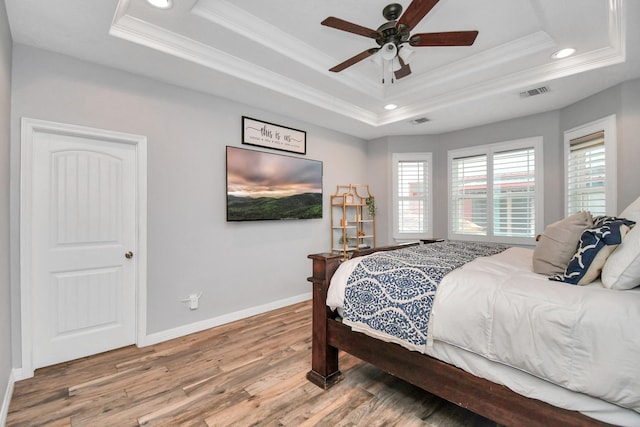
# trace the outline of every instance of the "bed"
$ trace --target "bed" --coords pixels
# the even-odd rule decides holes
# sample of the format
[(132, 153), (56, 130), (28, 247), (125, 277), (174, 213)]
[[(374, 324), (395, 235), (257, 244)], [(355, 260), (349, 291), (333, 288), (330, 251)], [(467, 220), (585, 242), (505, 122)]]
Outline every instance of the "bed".
[[(504, 425), (555, 425), (578, 426), (614, 425), (640, 426), (640, 365), (637, 360), (640, 349), (640, 287), (622, 292), (604, 288), (599, 279), (586, 286), (573, 286), (552, 281), (531, 271), (532, 248), (499, 248), (487, 256), (481, 256), (446, 274), (437, 288), (437, 295), (430, 314), (429, 331), (417, 341), (391, 336), (385, 328), (372, 329), (347, 316), (344, 300), (348, 278), (367, 258), (384, 254), (392, 258), (401, 252), (440, 251), (454, 242), (447, 241), (427, 245), (409, 244), (392, 246), (356, 253), (351, 260), (343, 261), (340, 255), (325, 253), (309, 255), (313, 262), (313, 274), (308, 280), (313, 283), (313, 321), (312, 368), (306, 378), (326, 390), (343, 378), (338, 365), (338, 352), (342, 350), (449, 401)], [(609, 325), (594, 335), (589, 332), (594, 325)], [(543, 334), (544, 329), (552, 330), (554, 334)], [(536, 301), (533, 307), (527, 302)], [(491, 278), (496, 273), (500, 279)]]

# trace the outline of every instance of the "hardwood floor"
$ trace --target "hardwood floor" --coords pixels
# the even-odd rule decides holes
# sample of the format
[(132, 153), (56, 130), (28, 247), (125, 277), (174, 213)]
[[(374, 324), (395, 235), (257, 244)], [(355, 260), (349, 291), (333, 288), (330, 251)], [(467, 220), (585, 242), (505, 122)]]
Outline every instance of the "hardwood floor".
[(15, 383), (6, 426), (225, 426), (229, 425), (244, 426), (495, 426), (495, 424), (393, 377), (347, 354), (341, 354), (341, 367), (346, 379), (327, 392), (306, 381), (305, 375), (310, 368), (311, 304), (306, 302), (145, 348), (128, 347), (38, 370), (34, 378)]

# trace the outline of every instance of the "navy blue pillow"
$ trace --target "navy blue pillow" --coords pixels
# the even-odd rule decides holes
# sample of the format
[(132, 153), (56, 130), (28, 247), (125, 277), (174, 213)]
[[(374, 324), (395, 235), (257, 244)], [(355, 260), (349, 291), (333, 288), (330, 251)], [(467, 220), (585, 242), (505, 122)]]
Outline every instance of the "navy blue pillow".
[(600, 216), (594, 218), (594, 227), (588, 229), (583, 232), (579, 241), (576, 252), (568, 264), (564, 274), (550, 277), (549, 280), (559, 281), (571, 284), (577, 284), (584, 277), (599, 251), (609, 245), (619, 245), (622, 241), (623, 235), (621, 231), (622, 226), (632, 227), (636, 222), (622, 218)]

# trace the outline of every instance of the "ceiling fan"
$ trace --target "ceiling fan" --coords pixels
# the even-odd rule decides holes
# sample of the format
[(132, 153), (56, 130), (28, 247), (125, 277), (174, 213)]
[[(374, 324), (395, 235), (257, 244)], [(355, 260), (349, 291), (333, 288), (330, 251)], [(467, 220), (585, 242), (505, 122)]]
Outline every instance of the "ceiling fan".
[(399, 61), (400, 67), (394, 74), (397, 79), (408, 76), (411, 72), (409, 65), (403, 58), (402, 51), (404, 43), (414, 47), (435, 46), (469, 46), (473, 44), (479, 31), (460, 31), (410, 34), (411, 30), (432, 10), (439, 0), (412, 0), (403, 15), (403, 8), (400, 4), (394, 3), (387, 5), (383, 10), (382, 15), (388, 22), (384, 23), (376, 30), (371, 29), (331, 16), (322, 21), (322, 25), (366, 37), (374, 39), (379, 46), (362, 52), (333, 67), (328, 71), (339, 72), (369, 57), (382, 50), (381, 54), (384, 60), (392, 60), (397, 57)]

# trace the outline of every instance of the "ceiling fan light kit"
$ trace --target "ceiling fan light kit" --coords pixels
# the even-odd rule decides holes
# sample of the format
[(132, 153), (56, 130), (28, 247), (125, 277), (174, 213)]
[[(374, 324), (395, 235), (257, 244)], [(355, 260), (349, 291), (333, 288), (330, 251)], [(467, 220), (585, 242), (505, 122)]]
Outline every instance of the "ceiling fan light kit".
[(383, 46), (382, 51), (382, 58), (385, 60), (389, 61), (393, 60), (396, 56), (398, 52), (398, 48), (397, 47), (394, 43), (390, 42), (388, 42)]
[[(388, 21), (374, 30), (334, 17), (329, 17), (322, 21), (322, 25), (365, 37), (374, 39), (379, 47), (369, 49), (346, 60), (330, 69), (333, 72), (339, 72), (382, 50), (381, 57), (386, 61), (392, 61), (392, 69), (397, 79), (408, 76), (411, 72), (408, 62), (409, 56), (414, 52), (405, 48), (404, 43), (415, 47), (438, 46), (469, 46), (473, 44), (479, 31), (461, 31), (409, 34), (415, 27), (435, 6), (439, 0), (413, 0), (409, 5), (404, 13), (401, 5), (397, 3), (388, 4), (383, 10), (382, 15)], [(393, 64), (394, 58), (398, 58), (399, 69)]]
[(405, 46), (401, 46), (401, 47), (398, 51), (398, 56), (406, 63), (408, 63), (410, 57), (413, 55), (414, 51), (410, 49), (409, 49)]

